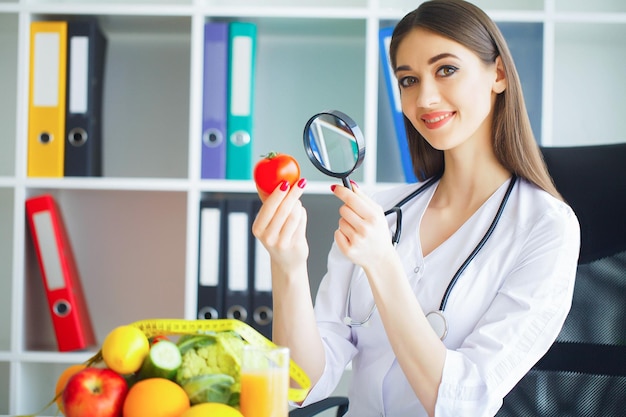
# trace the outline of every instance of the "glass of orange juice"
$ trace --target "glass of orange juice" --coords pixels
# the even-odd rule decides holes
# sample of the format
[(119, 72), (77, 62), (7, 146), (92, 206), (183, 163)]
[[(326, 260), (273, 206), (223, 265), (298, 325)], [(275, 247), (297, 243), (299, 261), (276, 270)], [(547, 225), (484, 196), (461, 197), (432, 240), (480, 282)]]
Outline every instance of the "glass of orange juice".
[(285, 347), (273, 347), (245, 345), (243, 353), (241, 372), (241, 382), (240, 409), (244, 417), (288, 417), (289, 405), (288, 401), (289, 375), (289, 349)]

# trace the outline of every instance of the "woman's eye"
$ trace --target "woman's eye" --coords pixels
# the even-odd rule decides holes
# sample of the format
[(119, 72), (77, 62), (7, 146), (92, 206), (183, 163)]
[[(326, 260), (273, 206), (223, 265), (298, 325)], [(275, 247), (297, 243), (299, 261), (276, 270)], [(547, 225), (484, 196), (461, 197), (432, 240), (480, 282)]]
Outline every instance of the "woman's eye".
[(405, 76), (407, 77), (402, 77), (399, 81), (400, 86), (404, 88), (409, 87), (417, 83), (417, 79), (415, 77), (409, 76)]
[(459, 69), (455, 67), (450, 65), (445, 65), (440, 68), (437, 72), (437, 74), (441, 76), (446, 77), (453, 75), (453, 74)]

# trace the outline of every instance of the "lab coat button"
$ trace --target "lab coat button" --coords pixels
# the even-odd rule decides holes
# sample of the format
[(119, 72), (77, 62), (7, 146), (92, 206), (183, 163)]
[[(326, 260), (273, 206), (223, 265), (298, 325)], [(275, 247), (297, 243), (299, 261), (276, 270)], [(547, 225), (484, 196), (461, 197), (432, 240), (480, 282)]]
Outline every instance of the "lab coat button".
[(415, 274), (419, 273), (419, 272), (421, 268), (419, 265), (417, 267), (416, 265), (413, 271)]

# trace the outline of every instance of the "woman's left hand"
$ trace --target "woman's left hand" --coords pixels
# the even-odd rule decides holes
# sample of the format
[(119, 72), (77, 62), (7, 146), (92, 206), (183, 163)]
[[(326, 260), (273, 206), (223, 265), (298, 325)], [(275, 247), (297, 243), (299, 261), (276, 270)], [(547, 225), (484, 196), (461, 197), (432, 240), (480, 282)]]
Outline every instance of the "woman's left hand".
[(341, 252), (355, 264), (365, 268), (369, 265), (373, 265), (381, 260), (389, 259), (390, 253), (394, 253), (390, 232), (382, 207), (360, 190), (356, 184), (352, 183), (352, 191), (345, 187), (338, 185), (332, 188), (333, 193), (344, 203), (339, 210), (340, 217), (337, 229), (334, 234), (335, 240)]

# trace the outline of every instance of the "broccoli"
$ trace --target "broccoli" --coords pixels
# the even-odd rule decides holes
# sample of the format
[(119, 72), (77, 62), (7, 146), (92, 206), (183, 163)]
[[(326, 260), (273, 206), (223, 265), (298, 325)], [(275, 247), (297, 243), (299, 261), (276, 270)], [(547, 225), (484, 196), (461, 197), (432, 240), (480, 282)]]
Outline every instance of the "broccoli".
[(192, 404), (203, 402), (219, 402), (238, 406), (240, 390), (240, 372), (243, 347), (247, 343), (234, 332), (219, 332), (221, 333), (183, 337), (179, 340), (178, 344), (182, 354), (182, 364), (178, 370), (175, 381), (182, 386), (189, 396)]

